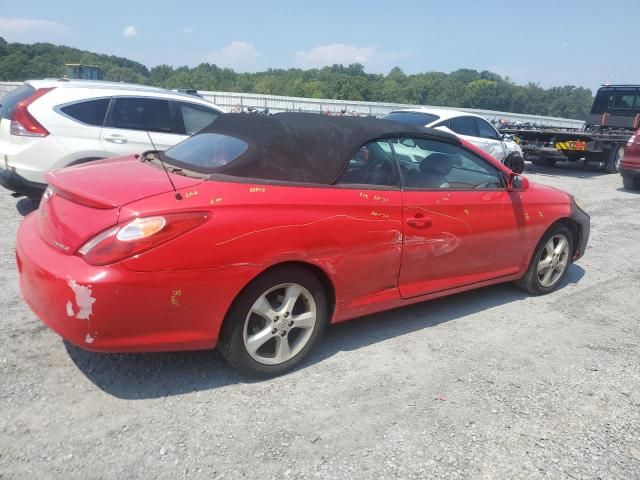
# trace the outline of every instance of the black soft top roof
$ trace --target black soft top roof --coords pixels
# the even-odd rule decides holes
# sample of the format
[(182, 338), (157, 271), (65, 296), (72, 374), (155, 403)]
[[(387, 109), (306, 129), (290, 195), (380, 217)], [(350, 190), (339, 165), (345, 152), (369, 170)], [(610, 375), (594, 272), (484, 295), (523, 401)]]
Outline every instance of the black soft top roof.
[(249, 146), (244, 153), (226, 165), (217, 168), (209, 173), (257, 179), (275, 180), (321, 184), (333, 184), (347, 163), (364, 143), (381, 138), (406, 136), (440, 140), (458, 145), (461, 141), (454, 135), (437, 130), (391, 121), (372, 118), (327, 116), (319, 114), (291, 112), (268, 116), (253, 114), (223, 114), (198, 134), (215, 133), (233, 136), (246, 142)]

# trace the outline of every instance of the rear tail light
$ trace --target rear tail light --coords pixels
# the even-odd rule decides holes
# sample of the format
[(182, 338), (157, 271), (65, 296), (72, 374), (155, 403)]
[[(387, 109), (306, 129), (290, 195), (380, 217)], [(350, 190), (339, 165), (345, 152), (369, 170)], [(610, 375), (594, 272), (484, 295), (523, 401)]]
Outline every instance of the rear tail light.
[(637, 131), (628, 139), (627, 146), (632, 146), (635, 144), (636, 144), (640, 143), (640, 130), (638, 131)]
[(41, 97), (53, 89), (53, 88), (45, 88), (37, 89), (33, 94), (19, 102), (16, 106), (11, 117), (10, 131), (11, 135), (34, 137), (44, 137), (50, 134), (28, 111), (28, 106)]
[(78, 250), (78, 254), (83, 257), (86, 262), (92, 265), (103, 265), (110, 264), (141, 253), (175, 238), (193, 229), (207, 221), (209, 216), (206, 212), (169, 213), (161, 216), (141, 217), (110, 228), (100, 233), (88, 241)]

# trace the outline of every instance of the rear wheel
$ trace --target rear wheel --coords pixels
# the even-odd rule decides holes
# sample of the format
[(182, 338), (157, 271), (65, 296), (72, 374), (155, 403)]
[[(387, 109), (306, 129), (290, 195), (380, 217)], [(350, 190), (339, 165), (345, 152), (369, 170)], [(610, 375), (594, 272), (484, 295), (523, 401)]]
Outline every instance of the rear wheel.
[(615, 173), (619, 172), (620, 168), (620, 164), (622, 159), (624, 155), (624, 147), (617, 145), (613, 145), (610, 151), (605, 164), (605, 171), (611, 173)]
[(640, 189), (638, 178), (633, 177), (629, 176), (623, 176), (623, 187), (626, 189), (631, 190), (635, 190)]
[(516, 282), (519, 287), (534, 295), (546, 294), (554, 290), (565, 276), (571, 261), (574, 240), (572, 234), (568, 228), (563, 225), (557, 224), (547, 231), (538, 245), (528, 268), (524, 276)]
[(219, 345), (219, 349), (228, 362), (239, 371), (246, 374), (264, 376), (278, 375), (292, 368), (303, 359), (320, 337), (327, 322), (327, 297), (322, 284), (315, 275), (305, 268), (297, 266), (288, 266), (269, 271), (252, 282), (236, 299), (225, 320)]

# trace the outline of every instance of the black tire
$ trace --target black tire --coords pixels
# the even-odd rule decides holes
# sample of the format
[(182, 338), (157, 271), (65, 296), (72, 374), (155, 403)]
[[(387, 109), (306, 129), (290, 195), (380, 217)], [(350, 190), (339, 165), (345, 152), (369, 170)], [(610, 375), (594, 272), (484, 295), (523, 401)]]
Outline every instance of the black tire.
[[(565, 277), (571, 263), (571, 259), (573, 255), (575, 240), (571, 231), (565, 226), (561, 224), (555, 224), (545, 233), (539, 242), (533, 255), (528, 268), (523, 277), (515, 282), (518, 287), (533, 295), (541, 295), (549, 293), (556, 289)], [(550, 286), (546, 286), (541, 283), (538, 272), (538, 265), (546, 245), (549, 240), (558, 235), (564, 235), (568, 242), (568, 256), (564, 269), (557, 279)]]
[(636, 190), (640, 189), (639, 187), (639, 183), (637, 178), (630, 176), (623, 176), (623, 186), (625, 189), (632, 190)]
[(574, 162), (581, 160), (584, 156), (584, 154), (582, 153), (564, 152), (564, 154), (567, 159), (567, 161)]
[(532, 160), (531, 163), (538, 165), (547, 167), (551, 167), (555, 166), (557, 160), (553, 159), (545, 158), (539, 158), (541, 159)]
[(624, 152), (624, 146), (617, 144), (613, 144), (612, 147), (608, 153), (604, 167), (604, 170), (609, 173), (619, 173), (620, 161)]
[(525, 169), (525, 165), (524, 158), (517, 152), (511, 152), (505, 159), (503, 163), (507, 168), (511, 169), (513, 173), (519, 174), (523, 173)]
[[(261, 377), (269, 377), (279, 375), (293, 368), (305, 357), (321, 337), (328, 320), (328, 307), (327, 294), (320, 280), (308, 269), (302, 266), (294, 265), (273, 268), (254, 280), (237, 296), (224, 321), (218, 345), (218, 349), (227, 361), (237, 370), (246, 375)], [(315, 303), (316, 320), (311, 335), (302, 349), (294, 356), (285, 362), (273, 365), (268, 365), (260, 362), (253, 358), (245, 345), (244, 334), (246, 322), (250, 322), (249, 315), (252, 308), (257, 300), (264, 294), (275, 287), (285, 284), (297, 284), (303, 287), (312, 296)], [(289, 333), (282, 334), (288, 338)]]

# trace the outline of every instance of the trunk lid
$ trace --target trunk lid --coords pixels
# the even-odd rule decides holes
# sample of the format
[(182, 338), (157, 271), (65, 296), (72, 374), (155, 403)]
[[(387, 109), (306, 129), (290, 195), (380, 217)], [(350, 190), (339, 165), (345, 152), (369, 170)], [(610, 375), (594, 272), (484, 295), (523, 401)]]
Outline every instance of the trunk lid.
[[(40, 236), (48, 243), (65, 253), (72, 254), (88, 240), (98, 233), (118, 223), (120, 207), (137, 200), (172, 191), (173, 188), (165, 171), (161, 168), (144, 163), (133, 156), (110, 160), (104, 160), (49, 173), (45, 177), (52, 188), (47, 190), (41, 201), (38, 213)], [(201, 179), (185, 177), (180, 175), (170, 174), (176, 189), (187, 188), (202, 183)]]

